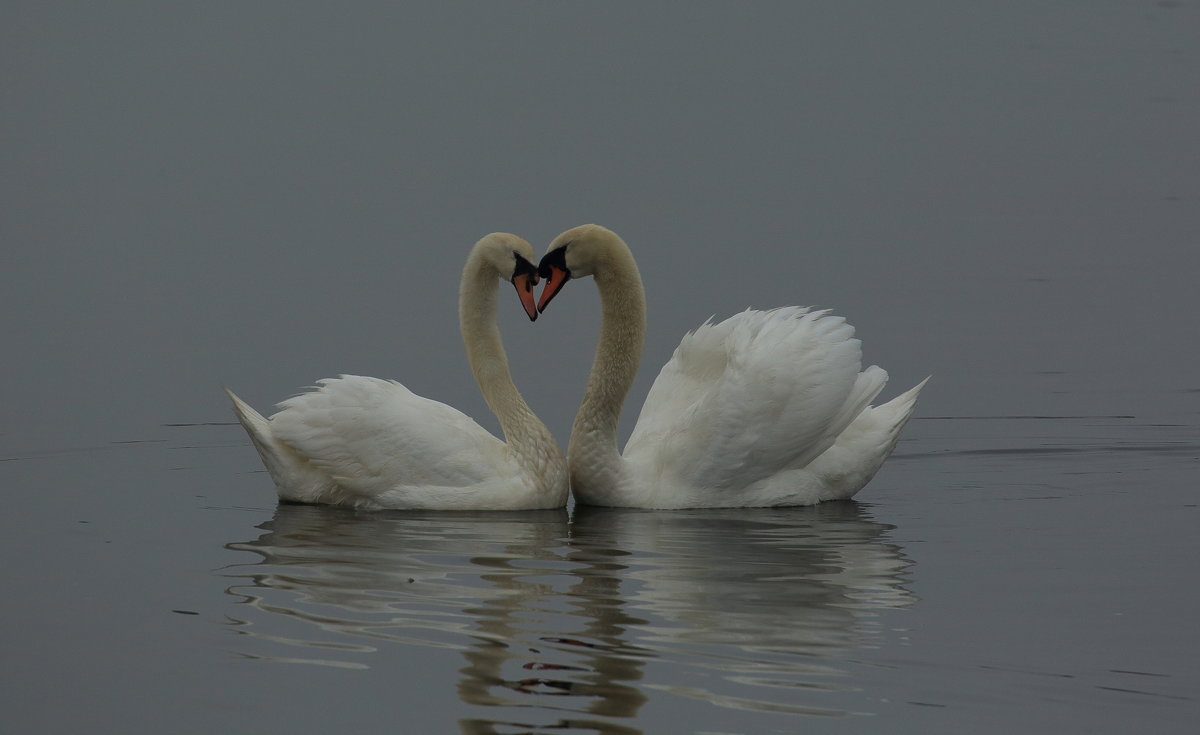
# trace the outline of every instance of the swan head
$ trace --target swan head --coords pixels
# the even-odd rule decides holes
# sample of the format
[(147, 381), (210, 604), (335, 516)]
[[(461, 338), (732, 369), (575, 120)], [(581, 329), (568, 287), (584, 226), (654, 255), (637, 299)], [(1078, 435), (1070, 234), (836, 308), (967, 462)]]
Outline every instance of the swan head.
[(536, 320), (539, 312), (535, 304), (534, 288), (539, 282), (538, 268), (534, 265), (535, 253), (529, 242), (513, 234), (496, 232), (487, 235), (476, 244), (474, 253), (496, 272), (498, 278), (511, 282), (515, 288), (522, 305), (531, 322)]
[(570, 279), (591, 276), (605, 272), (609, 261), (619, 254), (628, 254), (628, 246), (613, 232), (599, 225), (589, 224), (572, 228), (560, 234), (550, 244), (538, 267), (539, 276), (547, 280), (536, 308), (541, 312)]

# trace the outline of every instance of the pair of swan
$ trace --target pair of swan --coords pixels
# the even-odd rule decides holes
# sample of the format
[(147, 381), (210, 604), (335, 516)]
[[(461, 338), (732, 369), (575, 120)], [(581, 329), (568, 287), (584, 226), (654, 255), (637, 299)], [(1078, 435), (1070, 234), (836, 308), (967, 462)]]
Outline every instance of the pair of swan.
[[(236, 411), (284, 500), (341, 504), (365, 508), (510, 510), (563, 507), (570, 489), (583, 504), (651, 508), (751, 507), (801, 505), (851, 497), (869, 481), (893, 449), (925, 381), (880, 407), (869, 406), (886, 383), (887, 373), (874, 365), (860, 372), (860, 344), (843, 318), (799, 307), (743, 312), (716, 324), (707, 322), (686, 336), (655, 380), (623, 453), (618, 450), (616, 432), (621, 409), (639, 366), (645, 331), (645, 294), (634, 258), (621, 237), (598, 225), (581, 225), (557, 236), (536, 268), (531, 245), (515, 235), (495, 232), (478, 241), (468, 257), (460, 286), (460, 325), (470, 367), (505, 436), (503, 443), (464, 414), (444, 404), (419, 397), (397, 382), (353, 376), (320, 381), (318, 389), (284, 401), (269, 420), (229, 392)], [(600, 293), (603, 323), (589, 381), (572, 429), (567, 461), (549, 431), (529, 408), (512, 381), (494, 313), (500, 279), (512, 282), (530, 320), (536, 319), (569, 280), (592, 275)], [(542, 277), (547, 281), (535, 306), (533, 288)]]

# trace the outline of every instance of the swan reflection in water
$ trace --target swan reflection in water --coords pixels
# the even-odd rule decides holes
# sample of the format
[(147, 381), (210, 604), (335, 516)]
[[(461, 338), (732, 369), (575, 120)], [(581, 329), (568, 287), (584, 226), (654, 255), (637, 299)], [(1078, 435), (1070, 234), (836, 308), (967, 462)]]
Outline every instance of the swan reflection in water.
[[(488, 717), (459, 720), (463, 732), (488, 733), (497, 727), (550, 728), (606, 733), (641, 732), (618, 721), (632, 719), (657, 691), (729, 707), (787, 714), (844, 715), (846, 711), (821, 706), (819, 692), (846, 690), (843, 662), (857, 650), (877, 646), (884, 631), (880, 613), (913, 601), (905, 586), (910, 563), (886, 535), (892, 527), (872, 520), (863, 506), (851, 501), (791, 509), (652, 511), (588, 508), (510, 513), (366, 513), (322, 506), (280, 505), (257, 539), (227, 546), (262, 558), (224, 570), (236, 582), (227, 590), (247, 606), (230, 615), (231, 624), (244, 636), (239, 654), (260, 660), (363, 669), (377, 664), (382, 648), (407, 644), (458, 650), (464, 660), (456, 692), (465, 705), (511, 709), (512, 719)], [(538, 726), (525, 722), (533, 711), (554, 719)], [(682, 676), (694, 666), (712, 676)]]

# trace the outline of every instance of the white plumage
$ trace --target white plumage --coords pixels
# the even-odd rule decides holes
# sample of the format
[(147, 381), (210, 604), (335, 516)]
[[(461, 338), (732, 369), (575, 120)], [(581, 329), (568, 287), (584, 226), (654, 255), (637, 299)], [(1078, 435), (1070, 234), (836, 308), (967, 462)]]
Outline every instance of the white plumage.
[(398, 382), (350, 375), (318, 381), (318, 388), (281, 402), (279, 412), (267, 420), (229, 391), (237, 416), (249, 434), (275, 484), (281, 500), (338, 504), (365, 508), (506, 510), (563, 507), (568, 493), (563, 454), (548, 431), (527, 406), (511, 380), (495, 320), (495, 296), (500, 278), (513, 282), (533, 319), (532, 284), (537, 281), (531, 265), (532, 247), (512, 234), (494, 233), (479, 241), (468, 258), (460, 291), (460, 321), (469, 361), (483, 394), (499, 419), (507, 441), (500, 441), (467, 415), (445, 404), (416, 395)]
[(592, 374), (574, 425), (568, 454), (572, 488), (578, 502), (600, 505), (663, 508), (803, 505), (851, 497), (871, 479), (893, 448), (925, 382), (881, 407), (868, 406), (888, 381), (886, 372), (875, 365), (861, 371), (861, 344), (843, 318), (801, 307), (746, 311), (718, 323), (707, 322), (684, 338), (653, 384), (623, 454), (618, 454), (615, 433), (620, 407), (636, 373), (644, 331), (644, 295), (638, 270), (624, 241), (604, 228), (588, 225), (564, 232), (552, 243), (540, 268), (548, 280), (539, 308), (543, 308), (568, 278), (594, 275), (602, 297), (603, 323)]

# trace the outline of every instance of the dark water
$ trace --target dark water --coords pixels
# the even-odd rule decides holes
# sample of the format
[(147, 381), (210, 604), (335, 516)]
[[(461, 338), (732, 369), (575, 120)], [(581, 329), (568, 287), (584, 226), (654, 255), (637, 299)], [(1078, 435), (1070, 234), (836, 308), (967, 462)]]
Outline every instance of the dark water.
[[(1195, 432), (1120, 416), (918, 418), (888, 466), (856, 501), (793, 509), (659, 512), (589, 509), (519, 513), (375, 513), (271, 503), (267, 479), (234, 425), (163, 427), (159, 439), (8, 457), (1, 466), (7, 488), (38, 488), (8, 515), (5, 718), (24, 731), (320, 732), (345, 730), (419, 732), (836, 732), (1080, 732), (1188, 732), (1196, 711), (1195, 468), (1200, 449)], [(127, 507), (111, 501), (148, 482), (155, 489)], [(50, 692), (71, 706), (51, 707)]]
[[(778, 4), (304, 3), (203, 6), (31, 3), (12, 8), (0, 25), (0, 196), (0, 368), (0, 559), (0, 731), (19, 733), (530, 733), (1193, 733), (1197, 719), (1200, 429), (1200, 295), (1200, 4), (1191, 1), (1009, 4), (926, 1), (902, 4)], [(504, 514), (404, 514), (276, 505), (270, 483), (219, 390), (227, 384), (260, 409), (339, 371), (395, 378), (496, 428), (465, 366), (454, 313), (457, 281), (468, 246), (488, 231), (516, 231), (541, 249), (559, 231), (592, 220), (629, 240), (646, 280), (649, 322), (644, 364), (622, 423), (627, 432), (656, 371), (688, 328), (749, 306), (829, 306), (857, 326), (867, 359), (892, 373), (885, 399), (934, 374), (894, 456), (854, 502), (771, 511), (572, 511)], [(518, 385), (563, 442), (590, 363), (598, 313), (593, 286), (579, 282), (532, 326), (515, 302), (502, 303), (501, 321)]]

